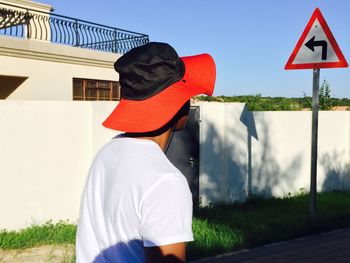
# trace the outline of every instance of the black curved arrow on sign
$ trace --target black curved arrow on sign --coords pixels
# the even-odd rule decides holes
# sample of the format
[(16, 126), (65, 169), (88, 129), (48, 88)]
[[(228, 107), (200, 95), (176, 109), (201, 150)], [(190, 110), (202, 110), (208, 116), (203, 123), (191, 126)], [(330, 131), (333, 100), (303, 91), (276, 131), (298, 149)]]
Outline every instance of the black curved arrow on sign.
[(305, 43), (305, 46), (309, 48), (310, 50), (314, 52), (314, 47), (317, 46), (321, 46), (322, 48), (322, 60), (327, 60), (327, 41), (323, 40), (315, 41), (315, 36), (313, 36), (309, 41)]

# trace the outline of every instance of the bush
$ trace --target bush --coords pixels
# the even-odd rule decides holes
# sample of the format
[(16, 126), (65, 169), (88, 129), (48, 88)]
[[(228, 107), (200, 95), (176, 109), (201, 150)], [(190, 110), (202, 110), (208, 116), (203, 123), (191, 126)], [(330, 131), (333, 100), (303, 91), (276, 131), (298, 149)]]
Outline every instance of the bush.
[[(201, 96), (195, 97), (200, 101), (230, 102), (235, 102), (246, 103), (249, 110), (252, 111), (299, 111), (305, 109), (312, 109), (312, 97), (308, 96), (304, 93), (303, 97), (297, 98), (273, 97), (264, 97), (260, 94), (253, 95), (237, 96), (223, 96), (223, 95), (215, 97)], [(320, 110), (331, 110), (335, 106), (348, 106), (348, 110), (350, 107), (350, 98), (331, 98), (331, 91), (328, 84), (326, 80), (322, 84), (320, 91)]]

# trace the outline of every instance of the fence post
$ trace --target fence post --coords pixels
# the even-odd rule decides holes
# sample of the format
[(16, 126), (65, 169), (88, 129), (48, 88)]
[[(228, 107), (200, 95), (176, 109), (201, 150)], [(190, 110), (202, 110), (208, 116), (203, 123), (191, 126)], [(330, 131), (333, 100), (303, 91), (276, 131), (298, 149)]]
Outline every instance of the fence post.
[(115, 34), (114, 43), (115, 41), (114, 45), (115, 53), (118, 53), (118, 49), (117, 38), (117, 29), (115, 29)]
[(76, 41), (75, 46), (79, 46), (80, 44), (79, 34), (78, 29), (78, 21), (76, 18), (74, 25), (75, 33)]
[(26, 38), (29, 39), (30, 39), (30, 21), (28, 9), (27, 8), (25, 15), (24, 20), (25, 18), (26, 30), (27, 30), (26, 34)]

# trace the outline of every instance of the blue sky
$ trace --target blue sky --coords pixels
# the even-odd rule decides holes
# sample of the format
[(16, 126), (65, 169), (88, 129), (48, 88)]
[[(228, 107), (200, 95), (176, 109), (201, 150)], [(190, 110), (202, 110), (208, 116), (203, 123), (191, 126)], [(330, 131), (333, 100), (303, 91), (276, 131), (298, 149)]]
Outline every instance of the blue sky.
[[(309, 96), (312, 92), (312, 70), (284, 70), (284, 66), (315, 8), (319, 7), (346, 59), (350, 62), (350, 1), (346, 0), (209, 0), (176, 0), (172, 1), (156, 0), (126, 0), (122, 1), (114, 0), (38, 0), (54, 7), (56, 13), (143, 33), (148, 34), (151, 41), (158, 41), (170, 43), (178, 52), (180, 56), (191, 55), (201, 53), (209, 53), (214, 57), (217, 67), (217, 77), (215, 95), (248, 95), (260, 93), (265, 96), (301, 97), (304, 91)], [(350, 71), (348, 67), (344, 69), (321, 69), (321, 81), (325, 79), (329, 82), (333, 97), (350, 97)]]

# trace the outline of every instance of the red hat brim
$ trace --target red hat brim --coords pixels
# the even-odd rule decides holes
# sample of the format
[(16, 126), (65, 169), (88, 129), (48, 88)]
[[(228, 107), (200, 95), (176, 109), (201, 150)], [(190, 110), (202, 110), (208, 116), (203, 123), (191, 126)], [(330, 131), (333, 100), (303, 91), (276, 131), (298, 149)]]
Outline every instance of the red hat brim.
[(139, 101), (134, 100), (122, 99), (114, 110), (103, 123), (103, 126), (109, 128), (120, 131), (135, 133), (140, 133), (154, 131), (162, 127), (170, 121), (184, 104), (192, 97), (201, 94), (212, 95), (215, 83), (216, 73), (215, 63), (212, 57), (206, 53), (200, 55), (190, 56), (181, 58), (185, 65), (185, 75), (181, 80), (173, 84), (157, 94), (147, 99)]

